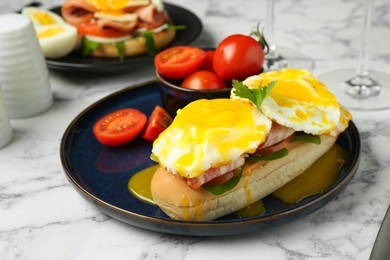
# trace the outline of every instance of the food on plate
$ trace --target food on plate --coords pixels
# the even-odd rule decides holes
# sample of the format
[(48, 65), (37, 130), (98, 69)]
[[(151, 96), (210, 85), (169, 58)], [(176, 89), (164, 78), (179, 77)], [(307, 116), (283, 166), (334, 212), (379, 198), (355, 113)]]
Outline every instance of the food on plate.
[(199, 69), (203, 63), (206, 57), (206, 53), (201, 49), (195, 47), (185, 46), (175, 46), (162, 51), (154, 57), (154, 63), (157, 70), (161, 75), (170, 79), (181, 79), (189, 75)]
[(112, 112), (104, 116), (95, 123), (92, 130), (97, 140), (103, 144), (109, 146), (117, 146), (122, 145), (134, 139), (137, 135), (141, 133), (147, 121), (146, 115), (140, 111), (136, 109), (128, 108), (124, 108)]
[(43, 53), (46, 58), (57, 58), (65, 56), (74, 50), (76, 46), (78, 37), (76, 28), (68, 24), (58, 15), (50, 11), (45, 10), (33, 7), (26, 7), (22, 9), (22, 14), (27, 16), (31, 19), (35, 29)]
[(145, 140), (153, 142), (158, 136), (158, 135), (166, 129), (172, 122), (172, 118), (161, 106), (157, 105), (152, 112), (147, 122), (146, 127), (142, 135), (142, 136)]
[(173, 219), (188, 220), (211, 220), (237, 211), (255, 202), (277, 190), (301, 174), (334, 145), (339, 134), (347, 128), (352, 115), (339, 105), (335, 97), (309, 71), (294, 69), (285, 69), (281, 71), (265, 73), (247, 78), (243, 82), (234, 80), (230, 99), (197, 100), (178, 111), (172, 123), (154, 142), (151, 157), (161, 165), (154, 174), (151, 184), (153, 199), (160, 208)]
[(118, 57), (121, 59), (128, 56), (133, 56), (148, 53), (155, 54), (156, 51), (166, 46), (175, 38), (176, 32), (167, 13), (161, 0), (66, 0), (63, 5), (61, 12), (66, 22), (77, 27), (79, 35), (82, 43), (80, 47), (84, 55), (90, 55), (96, 57)]
[(215, 90), (227, 88), (227, 86), (225, 82), (213, 72), (204, 70), (200, 70), (191, 74), (185, 78), (184, 79), (180, 85), (181, 87), (190, 89), (203, 90)]

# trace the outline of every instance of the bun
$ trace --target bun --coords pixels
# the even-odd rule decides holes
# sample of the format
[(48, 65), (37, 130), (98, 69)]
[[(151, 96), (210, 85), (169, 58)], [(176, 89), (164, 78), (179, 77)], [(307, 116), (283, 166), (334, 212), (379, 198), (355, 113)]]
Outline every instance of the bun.
[[(124, 42), (125, 46), (125, 57), (132, 56), (140, 55), (146, 53), (146, 48), (145, 46), (146, 38), (142, 36), (138, 36), (140, 37), (135, 37), (128, 40)], [(99, 57), (104, 57), (111, 58), (118, 57), (118, 52), (117, 48), (114, 43), (101, 43), (101, 45), (90, 53), (90, 56)], [(166, 30), (153, 34), (156, 49), (160, 49), (166, 46), (173, 41), (176, 35), (176, 30)]]
[(245, 165), (241, 179), (237, 185), (231, 190), (220, 195), (214, 195), (201, 188), (194, 190), (188, 187), (184, 179), (179, 175), (168, 172), (160, 166), (154, 175), (151, 184), (151, 189), (154, 200), (161, 209), (173, 219), (184, 220), (192, 220), (203, 221), (212, 220), (228, 214), (232, 213), (261, 199), (283, 186), (302, 173), (334, 145), (336, 139), (327, 135), (321, 135), (321, 145), (306, 143), (298, 143), (294, 148), (289, 150), (289, 154), (282, 158), (271, 161), (263, 161), (250, 165)]

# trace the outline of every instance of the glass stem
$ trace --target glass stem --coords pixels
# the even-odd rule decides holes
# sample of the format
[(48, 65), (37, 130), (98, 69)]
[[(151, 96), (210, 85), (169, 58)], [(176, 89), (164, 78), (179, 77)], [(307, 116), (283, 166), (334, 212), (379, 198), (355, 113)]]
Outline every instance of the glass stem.
[(356, 74), (358, 78), (366, 78), (368, 75), (368, 45), (370, 37), (370, 33), (373, 8), (373, 4), (374, 0), (365, 0), (364, 13), (364, 23), (362, 35), (362, 39), (360, 51), (359, 56), (359, 61), (357, 69)]
[(275, 57), (277, 56), (276, 52), (276, 48), (274, 44), (274, 0), (267, 0), (267, 4), (266, 11), (267, 12), (266, 17), (266, 24), (267, 24), (266, 28), (267, 34), (266, 39), (269, 45), (269, 51), (267, 55), (268, 56), (271, 58)]

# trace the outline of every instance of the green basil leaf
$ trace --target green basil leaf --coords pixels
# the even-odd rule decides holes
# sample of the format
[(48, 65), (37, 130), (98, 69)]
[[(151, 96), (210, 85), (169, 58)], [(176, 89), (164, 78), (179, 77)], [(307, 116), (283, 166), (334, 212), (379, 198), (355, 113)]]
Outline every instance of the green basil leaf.
[(181, 30), (186, 29), (186, 25), (180, 25), (168, 24), (168, 25), (167, 29), (170, 30)]
[(288, 155), (288, 151), (286, 148), (282, 148), (282, 149), (272, 153), (262, 156), (261, 155), (257, 156), (250, 156), (245, 158), (246, 162), (250, 163), (254, 163), (260, 161), (267, 161), (276, 160), (284, 157)]
[(123, 61), (125, 56), (125, 46), (124, 42), (118, 42), (115, 44), (118, 51), (118, 56), (121, 61)]
[(154, 42), (153, 32), (149, 31), (147, 31), (143, 33), (143, 35), (146, 39), (145, 45), (147, 53), (151, 56), (152, 56), (156, 55), (158, 51), (157, 50), (155, 46), (155, 40)]
[(317, 135), (306, 134), (300, 133), (301, 134), (296, 134), (290, 142), (302, 142), (311, 143), (319, 145), (321, 144), (321, 138)]
[(236, 168), (235, 173), (236, 174), (233, 178), (226, 182), (222, 184), (213, 186), (207, 186), (206, 184), (202, 186), (205, 190), (213, 194), (214, 195), (219, 195), (224, 193), (234, 188), (238, 183), (240, 181), (243, 169), (243, 167), (241, 167), (237, 169)]
[(98, 48), (101, 44), (101, 43), (94, 42), (89, 40), (85, 38), (83, 39), (82, 50), (82, 54), (83, 56), (87, 56), (94, 50)]
[(265, 98), (275, 85), (276, 85), (277, 81), (273, 81), (268, 84), (268, 85), (263, 87), (261, 82), (258, 88), (250, 88), (247, 86), (242, 82), (237, 80), (233, 80), (232, 82), (232, 86), (234, 89), (233, 91), (235, 95), (239, 96), (239, 97), (248, 99), (253, 102), (256, 106), (260, 107), (262, 103)]

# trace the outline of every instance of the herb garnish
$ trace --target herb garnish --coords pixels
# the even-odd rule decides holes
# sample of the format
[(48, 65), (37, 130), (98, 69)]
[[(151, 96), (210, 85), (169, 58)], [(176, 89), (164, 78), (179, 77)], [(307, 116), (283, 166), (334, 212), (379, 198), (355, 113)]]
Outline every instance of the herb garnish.
[(237, 80), (233, 80), (232, 83), (233, 89), (234, 87), (233, 93), (237, 96), (239, 97), (248, 99), (253, 102), (256, 106), (260, 107), (262, 103), (265, 98), (275, 85), (276, 85), (277, 81), (273, 81), (271, 82), (266, 86), (262, 86), (262, 82), (258, 88), (250, 88), (244, 84), (244, 83)]

